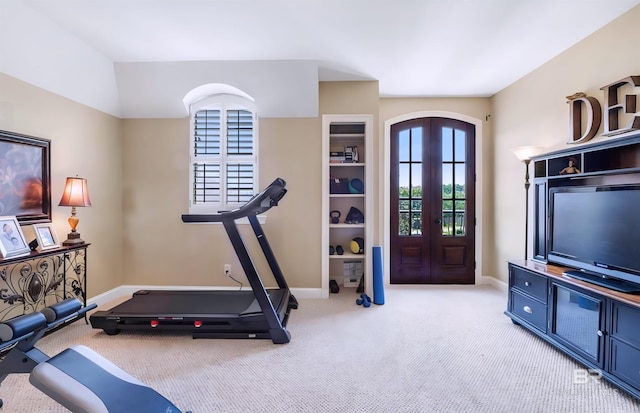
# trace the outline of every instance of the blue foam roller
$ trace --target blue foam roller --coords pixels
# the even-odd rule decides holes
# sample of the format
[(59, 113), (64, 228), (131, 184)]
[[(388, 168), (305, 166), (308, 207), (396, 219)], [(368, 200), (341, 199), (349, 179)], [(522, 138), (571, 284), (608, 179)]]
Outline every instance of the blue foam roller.
[(373, 303), (380, 305), (383, 305), (385, 300), (384, 297), (383, 265), (382, 252), (382, 246), (372, 246), (373, 254)]

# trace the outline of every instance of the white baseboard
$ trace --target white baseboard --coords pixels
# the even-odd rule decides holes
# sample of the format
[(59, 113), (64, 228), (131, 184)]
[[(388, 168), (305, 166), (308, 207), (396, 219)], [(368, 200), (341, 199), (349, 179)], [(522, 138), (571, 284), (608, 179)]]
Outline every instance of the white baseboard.
[(494, 277), (488, 276), (483, 276), (482, 279), (482, 284), (485, 284), (490, 285), (497, 289), (506, 294), (508, 293), (508, 284)]
[[(156, 290), (171, 291), (196, 290), (200, 291), (215, 290), (237, 290), (237, 287), (223, 287), (201, 286), (166, 286), (132, 285), (123, 285), (91, 298), (87, 300), (88, 304), (96, 303), (99, 306), (104, 305), (124, 297), (131, 297), (136, 291), (143, 290)], [(327, 298), (326, 294), (323, 296), (321, 288), (292, 288), (291, 291), (296, 298), (315, 299)], [(508, 291), (508, 284), (491, 276), (483, 276), (481, 283), (490, 285), (506, 294)]]

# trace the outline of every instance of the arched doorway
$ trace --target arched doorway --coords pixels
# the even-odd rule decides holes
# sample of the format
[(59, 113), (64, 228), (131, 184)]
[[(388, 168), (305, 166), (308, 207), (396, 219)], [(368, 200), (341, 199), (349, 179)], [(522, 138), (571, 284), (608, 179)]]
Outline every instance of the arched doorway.
[(481, 121), (463, 116), (461, 120), (438, 113), (434, 117), (425, 112), (425, 116), (407, 115), (403, 118), (395, 118), (386, 122), (385, 161), (385, 244), (386, 278), (389, 283), (421, 284), (442, 283), (471, 284), (477, 282), (476, 269), (476, 254), (479, 249), (476, 243), (476, 213), (480, 209), (476, 203), (476, 134)]

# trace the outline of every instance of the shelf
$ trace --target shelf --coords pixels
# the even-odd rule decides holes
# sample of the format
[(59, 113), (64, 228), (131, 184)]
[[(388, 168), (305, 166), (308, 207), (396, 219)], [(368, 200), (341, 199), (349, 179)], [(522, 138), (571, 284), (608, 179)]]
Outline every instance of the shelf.
[(359, 254), (347, 253), (345, 252), (344, 254), (340, 255), (337, 254), (329, 255), (329, 259), (350, 259), (348, 260), (357, 259), (364, 259), (366, 255), (367, 254)]
[(365, 198), (365, 194), (330, 194), (329, 196), (332, 198)]
[(365, 138), (365, 134), (352, 134), (347, 133), (343, 134), (330, 134), (330, 139), (331, 137), (332, 142), (338, 142), (356, 140), (362, 140), (362, 142)]
[(334, 229), (342, 229), (361, 228), (365, 228), (365, 224), (352, 224), (340, 223), (338, 224), (329, 224), (329, 228)]
[(363, 167), (366, 165), (365, 164), (360, 162), (356, 163), (352, 162), (331, 162), (329, 163), (330, 167)]

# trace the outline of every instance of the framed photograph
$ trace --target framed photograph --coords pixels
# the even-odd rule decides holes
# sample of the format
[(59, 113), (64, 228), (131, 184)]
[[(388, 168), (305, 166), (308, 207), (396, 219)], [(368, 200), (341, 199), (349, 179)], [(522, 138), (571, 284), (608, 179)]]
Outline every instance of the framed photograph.
[(9, 258), (30, 253), (30, 248), (24, 237), (17, 219), (15, 216), (0, 216), (0, 250), (3, 258)]
[(0, 130), (0, 176), (9, 177), (0, 181), (0, 214), (7, 216), (15, 216), (20, 224), (51, 223), (50, 163), (50, 140), (43, 139)]
[(41, 224), (34, 224), (33, 227), (36, 237), (38, 243), (38, 247), (41, 251), (56, 248), (60, 246), (58, 238), (54, 228), (51, 223), (45, 223)]

